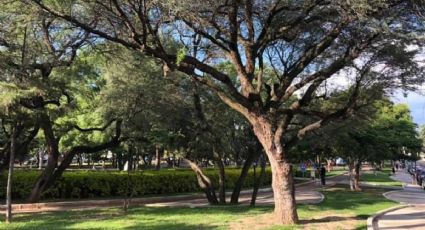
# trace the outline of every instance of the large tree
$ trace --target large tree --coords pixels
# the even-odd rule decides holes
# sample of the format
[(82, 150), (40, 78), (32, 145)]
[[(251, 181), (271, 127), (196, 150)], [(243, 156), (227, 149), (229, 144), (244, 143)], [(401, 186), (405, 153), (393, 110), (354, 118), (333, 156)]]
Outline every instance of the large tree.
[[(86, 74), (83, 63), (78, 63), (79, 68), (73, 70), (70, 66), (76, 61), (77, 51), (88, 44), (90, 34), (86, 32), (74, 33), (76, 30), (66, 28), (66, 23), (60, 22), (40, 11), (34, 6), (23, 8), (24, 3), (17, 1), (11, 1), (0, 5), (0, 23), (1, 27), (0, 36), (0, 58), (2, 63), (0, 90), (2, 97), (2, 104), (7, 103), (13, 99), (18, 109), (31, 111), (32, 115), (25, 124), (28, 126), (22, 131), (31, 130), (26, 136), (22, 147), (16, 146), (16, 154), (21, 150), (26, 152), (29, 144), (41, 128), (47, 148), (48, 156), (47, 165), (36, 182), (28, 200), (33, 202), (38, 200), (44, 191), (54, 184), (55, 180), (61, 176), (64, 171), (70, 164), (75, 155), (79, 153), (92, 153), (119, 145), (120, 141), (120, 127), (121, 121), (117, 119), (108, 121), (103, 127), (83, 127), (77, 120), (70, 120), (61, 123), (61, 118), (68, 115), (73, 116), (80, 112), (85, 113), (81, 109), (81, 104), (75, 89), (91, 86), (83, 85), (84, 80), (78, 82), (79, 77)], [(115, 121), (116, 127), (113, 137), (98, 143), (81, 143), (60, 148), (61, 138), (74, 131), (86, 133), (107, 130)], [(97, 125), (94, 121), (90, 125)], [(10, 73), (14, 73), (12, 78)]]
[[(281, 223), (294, 223), (298, 221), (289, 151), (297, 142), (310, 132), (354, 110), (362, 83), (362, 78), (356, 78), (351, 96), (343, 106), (326, 111), (306, 111), (306, 106), (316, 99), (320, 88), (333, 76), (350, 66), (355, 59), (368, 60), (370, 54), (392, 42), (399, 43), (399, 39), (407, 39), (410, 43), (418, 32), (423, 32), (423, 16), (415, 13), (424, 9), (423, 1), (403, 0), (342, 1), (332, 0), (293, 0), (289, 1), (271, 0), (233, 0), (203, 1), (189, 0), (183, 1), (169, 0), (53, 1), (31, 0), (41, 9), (53, 16), (67, 21), (78, 30), (83, 30), (103, 39), (118, 43), (126, 47), (160, 59), (163, 63), (165, 71), (180, 71), (214, 90), (223, 101), (244, 116), (251, 124), (269, 159), (272, 168), (276, 218)], [(232, 81), (229, 75), (217, 68), (217, 64), (229, 59), (237, 73), (237, 81)], [(391, 78), (381, 78), (389, 83), (396, 83), (394, 77), (402, 76), (407, 80), (407, 71), (411, 69), (392, 72)], [(308, 124), (294, 125), (293, 121), (300, 116), (312, 117), (317, 119)], [(172, 52), (166, 47), (171, 39), (180, 45), (178, 52)], [(266, 77), (263, 71), (272, 66), (274, 76)], [(409, 35), (398, 38), (398, 33)], [(357, 77), (355, 68), (352, 75)]]

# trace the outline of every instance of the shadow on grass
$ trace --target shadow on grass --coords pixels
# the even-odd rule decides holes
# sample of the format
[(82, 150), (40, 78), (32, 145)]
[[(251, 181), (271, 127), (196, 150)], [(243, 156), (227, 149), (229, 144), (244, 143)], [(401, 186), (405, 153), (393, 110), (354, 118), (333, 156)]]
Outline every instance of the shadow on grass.
[(218, 229), (219, 226), (199, 224), (181, 223), (159, 223), (151, 226), (147, 225), (132, 224), (120, 227), (118, 226), (111, 226), (107, 227), (103, 226), (100, 227), (95, 225), (80, 227), (68, 222), (64, 222), (60, 223), (56, 222), (54, 223), (39, 223), (26, 226), (12, 226), (4, 229), (13, 230), (13, 229), (20, 230), (53, 230), (79, 229), (92, 230), (116, 229), (133, 230), (137, 230), (141, 229), (146, 230), (161, 230), (165, 229), (170, 230), (179, 230), (183, 229), (192, 230), (197, 230), (201, 229), (210, 230)]
[(382, 194), (388, 190), (376, 188), (364, 188), (362, 192), (354, 192), (350, 191), (345, 187), (341, 186), (337, 186), (321, 191), (325, 196), (325, 200), (318, 206), (322, 211), (331, 210), (349, 210), (353, 211), (358, 215), (366, 215), (370, 212), (374, 213), (381, 206), (391, 205), (396, 203), (386, 199)]
[(238, 206), (220, 206), (218, 207), (194, 208), (176, 208), (138, 207), (132, 208), (126, 213), (117, 208), (103, 209), (80, 211), (58, 212), (48, 212), (36, 214), (20, 214), (15, 216), (13, 225), (5, 225), (0, 222), (0, 229), (14, 229), (29, 230), (40, 229), (47, 230), (78, 229), (90, 229), (94, 230), (99, 229), (212, 229), (223, 228), (224, 225), (234, 219), (250, 214), (258, 214), (271, 211), (273, 207), (262, 207), (254, 208)]
[(307, 224), (322, 223), (326, 223), (337, 222), (351, 220), (356, 220), (358, 219), (354, 217), (350, 217), (334, 216), (328, 216), (321, 218), (317, 219), (303, 220), (301, 220), (299, 224)]
[(348, 217), (342, 216), (327, 216), (322, 218), (306, 220), (301, 220), (299, 224), (306, 224), (323, 223), (327, 223), (344, 221), (353, 220), (365, 220), (370, 216), (366, 215), (358, 215), (356, 216), (346, 216)]

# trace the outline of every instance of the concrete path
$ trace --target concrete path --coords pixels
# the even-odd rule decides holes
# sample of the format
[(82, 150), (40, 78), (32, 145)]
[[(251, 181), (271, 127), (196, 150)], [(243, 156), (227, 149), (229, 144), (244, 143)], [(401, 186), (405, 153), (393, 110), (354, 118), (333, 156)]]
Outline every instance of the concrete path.
[(411, 184), (412, 180), (411, 175), (403, 171), (398, 171), (395, 176), (392, 176), (393, 179), (400, 181), (404, 183), (404, 190), (387, 192), (383, 195), (388, 199), (398, 202), (402, 204), (406, 204), (406, 206), (392, 211), (387, 212), (377, 217), (373, 225), (375, 229), (387, 230), (406, 229), (425, 229), (425, 191), (420, 188), (419, 186)]
[[(30, 213), (50, 211), (84, 210), (111, 207), (119, 207), (123, 205), (123, 199), (110, 199), (108, 200), (90, 200), (76, 201), (54, 202), (23, 204), (14, 204), (12, 208), (14, 213)], [(161, 197), (133, 198), (131, 202), (131, 206), (167, 207), (200, 207), (209, 205), (206, 200), (204, 194), (193, 194), (191, 195), (165, 196)], [(309, 181), (296, 185), (296, 202), (302, 204), (311, 204), (320, 203), (324, 198), (323, 194), (317, 191), (322, 188), (318, 181)], [(256, 205), (273, 205), (273, 194), (270, 188), (260, 189), (257, 199)], [(240, 199), (240, 203), (243, 205), (248, 205), (250, 201), (252, 189), (241, 192)], [(346, 179), (345, 175), (336, 176), (328, 178), (326, 187), (330, 187), (341, 181)], [(5, 213), (5, 205), (0, 205), (0, 213)], [(228, 198), (231, 196), (228, 193)]]
[[(86, 210), (110, 207), (120, 207), (124, 204), (122, 199), (110, 199), (108, 200), (94, 200), (76, 201), (54, 202), (23, 204), (14, 204), (12, 207), (14, 213), (32, 213), (50, 211)], [(137, 198), (132, 198), (131, 205), (134, 206), (161, 207), (191, 207), (189, 208), (209, 206), (209, 205), (203, 194), (196, 194), (194, 195), (185, 195), (161, 197)], [(296, 193), (296, 202), (302, 204), (312, 204), (321, 202), (324, 197), (322, 194), (316, 191), (300, 191)], [(260, 206), (265, 205), (273, 205), (273, 195), (270, 189), (265, 189), (260, 191), (257, 200), (256, 204)], [(249, 205), (251, 196), (251, 194), (245, 192), (240, 194), (240, 201), (241, 205)], [(5, 207), (3, 204), (0, 208), (0, 213), (5, 213)]]
[[(178, 201), (164, 202), (147, 204), (144, 206), (151, 207), (192, 207), (190, 208), (199, 207), (204, 207), (209, 205), (204, 197), (200, 199), (198, 199), (183, 201)], [(325, 198), (322, 194), (316, 191), (297, 191), (296, 194), (296, 202), (299, 204), (314, 204), (319, 203)], [(273, 196), (272, 192), (263, 192), (257, 197), (256, 206), (265, 206), (274, 204)], [(251, 200), (250, 194), (245, 195), (241, 195), (239, 201), (241, 205), (249, 205)], [(227, 200), (230, 201), (230, 199)]]
[(421, 230), (425, 229), (425, 208), (421, 207), (413, 206), (414, 207), (409, 207), (398, 209), (394, 211), (388, 212), (386, 213), (378, 219), (377, 229), (383, 230), (410, 229)]

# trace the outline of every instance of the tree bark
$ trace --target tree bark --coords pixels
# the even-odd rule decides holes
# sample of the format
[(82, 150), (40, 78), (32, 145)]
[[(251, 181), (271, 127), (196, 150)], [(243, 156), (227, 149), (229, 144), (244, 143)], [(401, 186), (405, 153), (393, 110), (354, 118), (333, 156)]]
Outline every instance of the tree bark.
[(296, 209), (295, 195), (295, 191), (292, 174), (292, 168), (288, 161), (282, 160), (278, 160), (274, 159), (270, 161), (272, 169), (272, 185), (274, 196), (275, 206), (275, 210), (274, 210), (277, 221), (281, 224), (290, 224), (298, 222), (298, 217)]
[(354, 185), (355, 191), (361, 191), (360, 182), (360, 173), (361, 163), (362, 162), (358, 161), (357, 162), (354, 169), (355, 171), (354, 181)]
[(15, 156), (16, 152), (17, 132), (17, 128), (13, 127), (11, 138), (10, 151), (10, 156), (8, 174), (7, 181), (6, 202), (6, 223), (11, 223), (12, 221), (12, 181), (14, 166)]
[(47, 114), (42, 114), (40, 121), (40, 125), (44, 132), (44, 135), (46, 140), (48, 156), (47, 164), (45, 169), (39, 177), (32, 190), (28, 199), (28, 201), (32, 203), (37, 201), (41, 198), (41, 194), (45, 189), (51, 178), (57, 165), (59, 154), (58, 140), (55, 137), (51, 123), (50, 119)]
[(327, 171), (330, 172), (333, 170), (332, 161), (331, 159), (327, 159)]
[(255, 178), (255, 181), (252, 195), (250, 204), (251, 206), (255, 206), (256, 201), (258, 192), (260, 187), (262, 186), (264, 178), (266, 174), (266, 162), (263, 154), (261, 154), (260, 157), (261, 170), (259, 178)]
[(131, 146), (129, 146), (127, 154), (127, 167), (128, 171), (132, 171), (133, 169), (133, 147)]
[(117, 154), (117, 169), (120, 171), (122, 171), (124, 168), (123, 156), (121, 151), (118, 151)]
[(210, 205), (215, 205), (219, 203), (215, 192), (214, 187), (210, 179), (205, 175), (200, 167), (195, 163), (187, 159), (182, 159), (188, 163), (192, 170), (196, 173), (197, 179), (199, 186), (203, 189), (208, 201)]
[(156, 153), (156, 164), (155, 168), (156, 170), (160, 170), (161, 166), (161, 155), (160, 150), (158, 146), (156, 146), (155, 151), (156, 149), (155, 155)]
[(38, 169), (41, 170), (42, 170), (44, 158), (44, 151), (45, 151), (43, 147), (39, 152), (39, 160)]
[(350, 158), (348, 161), (349, 180), (349, 184), (350, 188), (351, 191), (355, 191), (355, 187), (354, 183), (355, 185), (354, 176), (354, 163)]
[(296, 208), (295, 195), (295, 189), (293, 179), (292, 169), (284, 147), (282, 144), (281, 135), (276, 132), (274, 127), (268, 119), (263, 117), (257, 117), (252, 120), (254, 132), (264, 149), (271, 165), (272, 175), (272, 184), (275, 206), (274, 212), (275, 218), (278, 224), (296, 224), (298, 221), (298, 216)]
[(134, 169), (137, 170), (139, 169), (140, 165), (140, 149), (138, 148), (134, 149), (136, 150), (136, 156), (134, 164)]
[(225, 204), (226, 202), (225, 186), (226, 182), (225, 173), (225, 167), (223, 162), (221, 158), (219, 158), (215, 160), (219, 170), (219, 203), (221, 204)]
[(349, 159), (348, 165), (349, 167), (349, 172), (350, 190), (353, 191), (361, 191), (360, 184), (360, 168), (361, 162), (357, 160)]
[(232, 193), (230, 203), (233, 204), (237, 204), (240, 194), (240, 192), (242, 188), (249, 171), (250, 168), (254, 160), (255, 156), (255, 154), (253, 153), (249, 153), (251, 154), (248, 154), (247, 158), (243, 164), (243, 165), (240, 176), (239, 177), (235, 184), (235, 186)]
[(82, 166), (83, 161), (82, 163), (83, 160), (82, 159), (82, 154), (80, 152), (77, 157), (78, 165), (80, 169)]
[(116, 169), (117, 169), (118, 165), (117, 167), (116, 153), (112, 153), (112, 167)]

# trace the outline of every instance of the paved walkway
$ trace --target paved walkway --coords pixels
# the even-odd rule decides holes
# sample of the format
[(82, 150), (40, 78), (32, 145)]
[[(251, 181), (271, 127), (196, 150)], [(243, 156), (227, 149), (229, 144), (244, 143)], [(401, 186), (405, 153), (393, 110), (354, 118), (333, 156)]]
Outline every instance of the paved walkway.
[[(123, 199), (110, 199), (108, 200), (90, 200), (76, 201), (54, 202), (41, 203), (23, 204), (14, 204), (12, 208), (14, 213), (31, 213), (49, 211), (80, 210), (86, 210), (110, 207), (119, 207), (123, 205)], [(200, 207), (209, 205), (206, 200), (203, 194), (194, 194), (192, 195), (164, 196), (162, 197), (135, 198), (131, 202), (131, 206), (167, 207)], [(302, 204), (309, 204), (320, 203), (324, 197), (318, 190), (323, 187), (317, 182), (311, 181), (296, 185), (296, 202)], [(272, 191), (269, 187), (268, 189), (261, 189), (258, 195), (256, 205), (273, 205), (273, 195)], [(240, 200), (241, 205), (248, 205), (251, 198), (251, 188), (250, 190), (241, 191)], [(327, 179), (327, 187), (333, 186), (341, 181), (346, 179), (346, 176), (342, 175)], [(5, 213), (5, 205), (0, 205), (0, 213)], [(230, 194), (228, 194), (227, 198), (230, 198)]]
[(400, 203), (408, 205), (408, 206), (388, 212), (384, 213), (383, 215), (379, 216), (374, 224), (374, 229), (386, 230), (407, 229), (425, 229), (425, 191), (420, 188), (419, 186), (411, 184), (412, 180), (411, 175), (403, 171), (398, 171), (395, 176), (392, 176), (392, 178), (399, 181), (404, 182), (404, 190), (397, 191), (393, 191), (383, 194), (386, 198)]
[(379, 230), (397, 230), (408, 229), (421, 230), (425, 229), (425, 208), (419, 208), (415, 206), (411, 207), (402, 208), (391, 212), (386, 213), (379, 218), (377, 225)]

